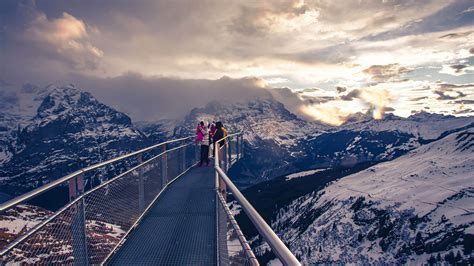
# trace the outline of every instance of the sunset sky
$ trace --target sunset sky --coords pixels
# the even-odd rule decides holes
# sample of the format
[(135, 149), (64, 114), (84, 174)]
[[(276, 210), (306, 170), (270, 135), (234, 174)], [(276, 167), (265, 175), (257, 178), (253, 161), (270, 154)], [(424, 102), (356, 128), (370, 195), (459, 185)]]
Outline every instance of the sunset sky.
[[(7, 1), (0, 2), (0, 77), (4, 82), (18, 84), (29, 82), (40, 85), (75, 82), (134, 116), (155, 111), (151, 109), (140, 111), (127, 102), (126, 91), (133, 91), (145, 98), (160, 97), (160, 89), (168, 83), (168, 88), (181, 85), (191, 91), (195, 82), (225, 86), (240, 83), (257, 88), (289, 88), (301, 103), (297, 110), (311, 118), (336, 125), (353, 112), (372, 110), (375, 118), (380, 118), (384, 112), (392, 112), (403, 117), (420, 110), (447, 114), (474, 115), (474, 0), (427, 1), (423, 0), (283, 1), (209, 1), (205, 0), (117, 1), (56, 1)], [(117, 89), (117, 82), (131, 80), (134, 86)], [(140, 96), (133, 95), (135, 102), (140, 102)]]

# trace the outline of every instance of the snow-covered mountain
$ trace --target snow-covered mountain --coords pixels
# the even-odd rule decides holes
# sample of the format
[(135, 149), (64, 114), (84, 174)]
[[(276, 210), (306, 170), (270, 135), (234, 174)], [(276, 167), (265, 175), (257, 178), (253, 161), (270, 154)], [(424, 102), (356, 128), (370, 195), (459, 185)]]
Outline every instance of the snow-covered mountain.
[(326, 262), (349, 263), (413, 263), (417, 264), (438, 261), (474, 263), (474, 130), (470, 129), (455, 133), (420, 147), (394, 160), (378, 164), (358, 173), (350, 175), (332, 183), (323, 190), (315, 191), (297, 199), (279, 211), (278, 216), (272, 225), (289, 245), (292, 251), (300, 257), (303, 263), (314, 264)]
[(0, 110), (0, 163), (10, 158), (13, 155), (9, 149), (10, 143), (18, 131), (19, 130), (27, 125), (28, 121), (34, 117), (38, 108), (43, 100), (52, 88), (49, 86), (45, 88), (41, 88), (30, 84), (26, 84), (19, 88), (13, 85), (0, 81)]
[[(246, 156), (234, 166), (231, 173), (234, 179), (239, 185), (246, 186), (294, 172), (317, 168), (325, 168), (339, 166), (353, 166), (360, 163), (390, 160), (418, 147), (422, 144), (435, 140), (449, 133), (474, 126), (474, 117), (458, 117), (424, 113), (419, 113), (406, 118), (398, 117), (390, 114), (381, 120), (375, 120), (368, 115), (353, 116), (346, 124), (339, 127), (328, 126), (317, 122), (310, 122), (301, 119), (287, 110), (284, 105), (274, 99), (267, 98), (241, 103), (222, 103), (212, 102), (201, 108), (196, 108), (180, 123), (174, 128), (168, 124), (155, 126), (160, 133), (168, 131), (167, 136), (182, 136), (192, 134), (197, 123), (202, 120), (207, 121), (222, 121), (230, 132), (243, 131), (247, 145)], [(145, 132), (154, 132), (144, 128)]]
[(50, 85), (43, 89), (29, 85), (17, 90), (3, 90), (1, 102), (3, 106), (8, 107), (1, 112), (7, 119), (2, 121), (4, 129), (1, 140), (2, 159), (0, 163), (0, 186), (1, 192), (9, 194), (18, 194), (34, 188), (72, 172), (82, 167), (111, 158), (149, 144), (148, 138), (138, 130), (134, 128), (129, 117), (97, 101), (91, 94), (76, 88), (72, 85), (60, 87)]
[(91, 95), (76, 88), (72, 85), (60, 87), (52, 85), (43, 88), (32, 85), (24, 85), (20, 89), (2, 82), (0, 93), (0, 105), (2, 109), (0, 124), (0, 183), (3, 191), (10, 191), (17, 188), (5, 186), (21, 186), (17, 193), (37, 186), (84, 166), (145, 145), (176, 137), (187, 136), (194, 134), (196, 124), (201, 120), (221, 120), (231, 132), (244, 131), (246, 143), (246, 156), (234, 166), (232, 175), (237, 183), (243, 185), (253, 184), (289, 173), (311, 169), (353, 165), (365, 162), (374, 162), (393, 159), (422, 144), (438, 138), (450, 132), (473, 126), (474, 118), (445, 116), (422, 113), (406, 118), (389, 115), (382, 120), (373, 120), (367, 115), (356, 116), (340, 127), (331, 127), (315, 122), (309, 122), (299, 118), (287, 110), (283, 104), (270, 97), (239, 103), (211, 102), (206, 106), (192, 110), (182, 121), (163, 121), (143, 123), (132, 125), (129, 117), (99, 102)]

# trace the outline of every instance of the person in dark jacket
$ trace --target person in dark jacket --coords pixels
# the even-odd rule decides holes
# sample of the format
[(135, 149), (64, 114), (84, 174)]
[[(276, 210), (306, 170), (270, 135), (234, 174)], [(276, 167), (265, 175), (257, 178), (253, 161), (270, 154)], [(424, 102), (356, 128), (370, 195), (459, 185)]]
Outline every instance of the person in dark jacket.
[[(214, 148), (214, 152), (217, 148), (218, 149), (224, 145), (225, 144), (225, 140), (222, 139), (225, 137), (222, 121), (221, 123), (220, 121), (216, 123), (216, 129), (213, 138)], [(222, 160), (222, 149), (219, 153), (219, 160), (223, 161)]]

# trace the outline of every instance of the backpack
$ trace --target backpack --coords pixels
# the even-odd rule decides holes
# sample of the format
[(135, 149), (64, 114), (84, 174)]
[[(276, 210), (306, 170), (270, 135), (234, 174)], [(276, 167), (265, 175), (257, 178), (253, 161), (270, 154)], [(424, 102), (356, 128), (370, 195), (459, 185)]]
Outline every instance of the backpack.
[(225, 139), (224, 138), (224, 143), (227, 144), (227, 140), (226, 137), (228, 136), (228, 132), (226, 128), (224, 127), (222, 127), (223, 134)]

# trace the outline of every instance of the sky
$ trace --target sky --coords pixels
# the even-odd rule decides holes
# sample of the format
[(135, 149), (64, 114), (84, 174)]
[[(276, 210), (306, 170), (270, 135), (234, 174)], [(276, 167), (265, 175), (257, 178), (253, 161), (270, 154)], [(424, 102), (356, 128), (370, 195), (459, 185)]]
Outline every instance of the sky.
[(301, 1), (153, 0), (148, 1), (108, 0), (53, 0), (21, 1), (6, 0), (0, 2), (0, 78), (4, 83), (17, 84), (32, 83), (40, 85), (73, 83), (91, 92), (101, 100), (131, 115), (134, 120), (158, 120), (162, 118), (176, 118), (185, 114), (190, 108), (206, 104), (210, 100), (229, 100), (236, 101), (268, 96), (268, 92), (286, 105), (288, 109), (307, 119), (338, 125), (357, 112), (370, 112), (376, 120), (388, 113), (406, 117), (415, 112), (424, 111), (456, 115), (474, 115), (474, 0), (373, 0), (333, 1), (327, 0)]

